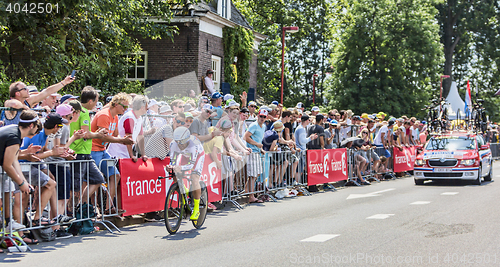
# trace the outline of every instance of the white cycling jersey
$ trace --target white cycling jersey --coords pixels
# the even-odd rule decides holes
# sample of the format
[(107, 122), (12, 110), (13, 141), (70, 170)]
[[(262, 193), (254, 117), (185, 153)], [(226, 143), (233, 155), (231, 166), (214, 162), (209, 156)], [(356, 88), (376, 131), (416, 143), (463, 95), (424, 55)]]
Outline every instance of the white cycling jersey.
[[(174, 141), (171, 142), (170, 147), (170, 159), (171, 165), (180, 165), (182, 171), (187, 171), (191, 170), (193, 174), (194, 173), (201, 175), (203, 169), (204, 161), (205, 156), (204, 149), (200, 141), (195, 137), (191, 136), (187, 146), (184, 150), (180, 150), (178, 144)], [(183, 156), (180, 158), (178, 157)]]

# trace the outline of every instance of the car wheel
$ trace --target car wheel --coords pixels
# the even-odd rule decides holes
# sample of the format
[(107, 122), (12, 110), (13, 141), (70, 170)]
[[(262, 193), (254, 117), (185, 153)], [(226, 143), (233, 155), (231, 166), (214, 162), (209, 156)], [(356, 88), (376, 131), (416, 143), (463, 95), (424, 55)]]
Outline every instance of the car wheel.
[(424, 185), (424, 180), (418, 179), (416, 179), (414, 178), (415, 185)]
[(476, 180), (474, 180), (474, 184), (477, 185), (481, 185), (482, 179), (481, 175), (482, 171), (481, 165), (478, 170), (478, 176)]
[(492, 180), (493, 170), (492, 164), (490, 164), (490, 170), (487, 176), (484, 177), (484, 181), (490, 181)]

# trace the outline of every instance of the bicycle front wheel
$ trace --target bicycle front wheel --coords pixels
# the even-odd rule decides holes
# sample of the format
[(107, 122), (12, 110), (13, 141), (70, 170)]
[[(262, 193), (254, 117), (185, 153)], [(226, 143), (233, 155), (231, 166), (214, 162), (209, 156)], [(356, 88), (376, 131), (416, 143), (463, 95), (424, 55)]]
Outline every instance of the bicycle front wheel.
[(166, 197), (164, 210), (164, 214), (165, 224), (167, 231), (171, 234), (175, 234), (178, 230), (180, 226), (183, 217), (184, 209), (184, 204), (182, 199), (182, 195), (179, 188), (177, 183), (171, 185), (171, 186)]
[(198, 229), (201, 228), (206, 218), (206, 216), (208, 208), (208, 194), (207, 190), (206, 185), (203, 181), (200, 181), (201, 195), (200, 199), (199, 210), (200, 214), (198, 220), (194, 221), (192, 221), (194, 227)]

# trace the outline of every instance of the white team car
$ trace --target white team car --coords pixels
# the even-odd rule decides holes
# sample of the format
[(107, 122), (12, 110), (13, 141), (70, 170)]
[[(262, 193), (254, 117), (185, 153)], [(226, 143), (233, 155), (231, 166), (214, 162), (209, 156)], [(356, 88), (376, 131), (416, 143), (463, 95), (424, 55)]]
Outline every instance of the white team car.
[(414, 180), (416, 185), (423, 185), (425, 180), (436, 180), (451, 179), (472, 180), (475, 184), (480, 185), (483, 181), (491, 181), (492, 177), (492, 155), (489, 144), (485, 143), (483, 138), (479, 135), (472, 133), (467, 133), (455, 132), (432, 136), (430, 139), (423, 147), (423, 151), (418, 154), (415, 161), (414, 170)]

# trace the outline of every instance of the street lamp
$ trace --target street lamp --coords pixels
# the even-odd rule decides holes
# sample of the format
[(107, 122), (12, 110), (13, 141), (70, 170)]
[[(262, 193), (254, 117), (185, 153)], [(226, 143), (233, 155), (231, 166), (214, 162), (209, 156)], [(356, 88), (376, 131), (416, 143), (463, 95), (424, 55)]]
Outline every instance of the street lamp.
[(282, 27), (282, 60), (281, 79), (281, 104), (283, 104), (283, 91), (284, 73), (284, 59), (285, 41), (285, 34), (286, 32), (295, 33), (299, 31), (299, 27), (293, 26), (290, 26), (286, 27)]
[(318, 77), (318, 74), (314, 74), (313, 77), (313, 104), (315, 104), (315, 78)]

